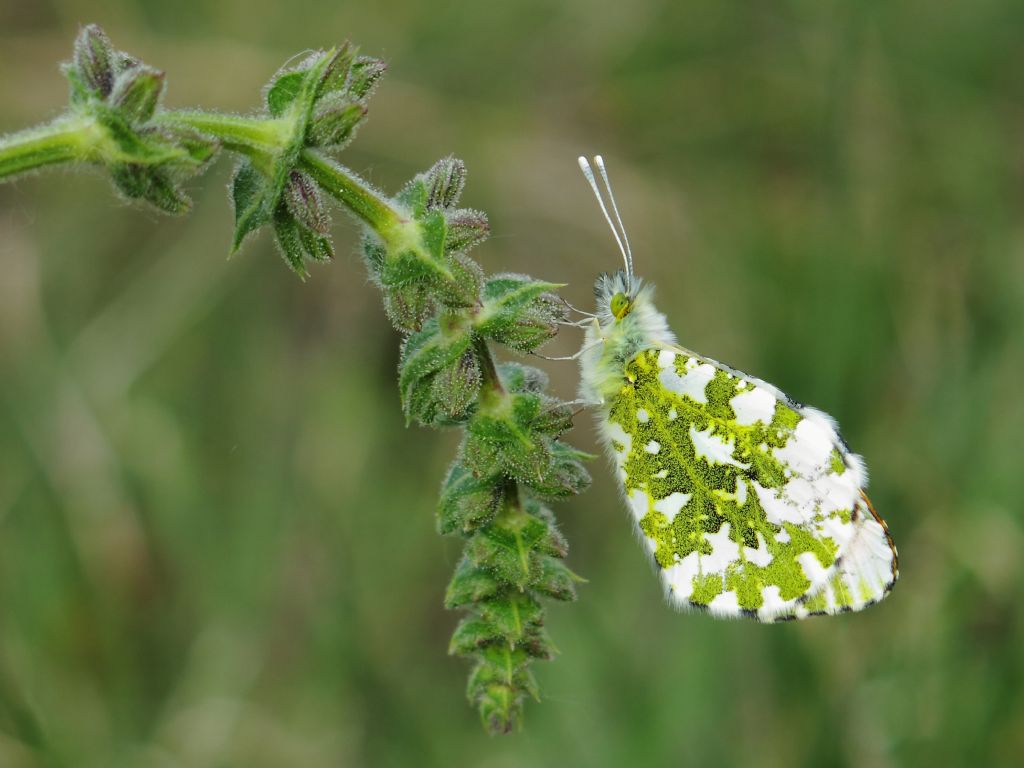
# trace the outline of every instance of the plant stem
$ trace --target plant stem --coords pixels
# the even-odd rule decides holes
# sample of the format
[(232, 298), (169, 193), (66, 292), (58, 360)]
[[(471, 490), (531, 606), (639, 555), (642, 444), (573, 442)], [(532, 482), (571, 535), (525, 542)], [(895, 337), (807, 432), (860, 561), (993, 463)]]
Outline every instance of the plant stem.
[(255, 154), (276, 155), (283, 151), (290, 141), (292, 124), (290, 120), (258, 117), (248, 117), (201, 111), (162, 111), (153, 122), (173, 125), (186, 126), (214, 137), (220, 141), (225, 149), (251, 156)]
[[(285, 118), (246, 117), (199, 111), (166, 111), (157, 116), (156, 122), (189, 127), (218, 139), (227, 150), (244, 154), (259, 163), (286, 151), (292, 140), (293, 122)], [(387, 240), (398, 233), (406, 219), (389, 201), (352, 172), (325, 156), (313, 150), (303, 149), (297, 163), (326, 191), (338, 200), (360, 219)]]
[(0, 138), (0, 180), (59, 163), (90, 160), (98, 136), (95, 127), (95, 122), (89, 117), (70, 116), (60, 118), (46, 125)]
[(499, 393), (504, 394), (505, 390), (499, 377), (494, 359), (489, 347), (483, 338), (477, 337), (474, 340), (474, 349), (481, 369), (483, 385)]
[(300, 155), (299, 164), (321, 187), (349, 209), (354, 214), (381, 235), (386, 240), (406, 223), (406, 217), (393, 206), (391, 202), (371, 188), (368, 184), (346, 168), (317, 152), (306, 148)]

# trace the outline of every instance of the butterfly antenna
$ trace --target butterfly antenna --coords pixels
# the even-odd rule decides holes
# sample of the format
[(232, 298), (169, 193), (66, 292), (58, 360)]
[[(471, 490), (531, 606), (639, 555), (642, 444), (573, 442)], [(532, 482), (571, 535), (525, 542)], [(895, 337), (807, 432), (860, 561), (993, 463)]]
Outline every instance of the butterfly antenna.
[(624, 257), (626, 262), (627, 282), (627, 287), (631, 288), (633, 277), (633, 263), (631, 249), (626, 230), (617, 206), (604, 162), (602, 156), (596, 155), (594, 160), (603, 179), (624, 244)]
[[(627, 291), (631, 289), (632, 279), (632, 262), (631, 255), (624, 244), (618, 230), (609, 213), (589, 162), (585, 156), (579, 156), (578, 161), (581, 170), (589, 183), (617, 243), (624, 260), (626, 268), (627, 286)], [(601, 170), (607, 186), (607, 177), (604, 171), (603, 162), (598, 155), (595, 160)]]

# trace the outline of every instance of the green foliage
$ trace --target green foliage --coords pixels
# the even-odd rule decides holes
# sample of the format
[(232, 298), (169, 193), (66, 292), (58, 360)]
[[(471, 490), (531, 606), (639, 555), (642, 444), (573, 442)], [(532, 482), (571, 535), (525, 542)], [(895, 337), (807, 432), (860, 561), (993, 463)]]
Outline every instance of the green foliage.
[(164, 74), (140, 62), (129, 54), (115, 50), (99, 26), (89, 25), (82, 30), (75, 43), (73, 60), (64, 65), (63, 70), (70, 84), (70, 110), (90, 131), (83, 128), (78, 159), (106, 165), (116, 188), (127, 198), (145, 202), (164, 212), (175, 214), (186, 212), (190, 207), (190, 200), (181, 189), (181, 183), (203, 170), (216, 152), (217, 142), (183, 126), (171, 127), (154, 124), (152, 120), (160, 104), (164, 88)]
[(463, 425), (466, 433), (458, 456), (444, 484), (438, 510), (438, 530), (466, 538), (465, 552), (447, 589), (445, 605), (468, 611), (452, 638), (450, 652), (475, 661), (467, 691), (489, 732), (507, 732), (518, 724), (525, 699), (539, 696), (529, 665), (533, 659), (550, 659), (555, 651), (546, 634), (540, 599), (574, 600), (577, 577), (562, 563), (568, 548), (541, 498), (562, 498), (582, 491), (591, 481), (581, 462), (588, 457), (558, 440), (572, 425), (571, 407), (543, 393), (547, 378), (536, 369), (511, 363), (496, 367), (486, 344), (490, 340), (520, 351), (531, 351), (553, 337), (563, 313), (552, 292), (560, 286), (511, 273), (488, 278), (465, 253), (488, 233), (485, 215), (455, 207), (465, 184), (465, 166), (450, 156), (410, 181), (394, 199), (419, 230), (419, 236), (402, 239), (366, 238), (364, 252), (369, 269), (384, 293), (388, 313), (397, 328), (408, 333), (399, 364), (400, 393), (407, 418), (428, 425)]
[(237, 167), (232, 186), (235, 215), (233, 250), (237, 250), (246, 237), (268, 224), (272, 226), (284, 261), (301, 277), (309, 276), (305, 263), (330, 261), (335, 253), (329, 237), (330, 219), (319, 185), (299, 167), (301, 152), (308, 148), (331, 152), (340, 151), (351, 139), (367, 111), (365, 101), (370, 91), (363, 86), (361, 71), (354, 70), (355, 50), (347, 43), (335, 49), (314, 52), (296, 66), (284, 68), (274, 75), (265, 91), (266, 113), (279, 126), (276, 143), (266, 146), (253, 145), (246, 148), (246, 156)]
[(440, 318), (431, 318), (422, 329), (410, 335), (403, 343), (399, 368), (399, 387), (407, 420), (429, 425), (442, 415), (450, 419), (457, 419), (475, 399), (481, 380), (480, 367), (473, 354), (468, 354), (472, 340), (471, 331), (460, 324), (458, 316), (447, 315)]
[[(364, 253), (371, 275), (384, 291), (392, 320), (401, 331), (417, 330), (430, 309), (432, 300), (445, 307), (472, 308), (479, 305), (483, 274), (479, 266), (465, 252), (486, 238), (488, 227), (486, 216), (478, 212), (454, 208), (465, 183), (465, 167), (461, 161), (449, 156), (413, 179), (395, 196), (394, 203), (403, 213), (404, 224), (380, 237), (369, 237), (364, 244)], [(456, 221), (456, 237), (451, 237), (449, 219)]]
[(489, 279), (483, 289), (483, 303), (475, 321), (477, 332), (489, 339), (521, 351), (532, 351), (552, 338), (557, 334), (558, 322), (566, 319), (566, 309), (552, 292), (563, 286), (535, 280), (527, 276), (511, 274), (501, 274)]
[(462, 533), (468, 535), (491, 520), (504, 503), (508, 488), (506, 483), (500, 482), (503, 478), (498, 474), (487, 477), (476, 474), (458, 460), (452, 466), (442, 488), (437, 520), (439, 532), (443, 534)]
[(164, 75), (113, 48), (99, 27), (86, 27), (76, 42), (74, 60), (64, 68), (71, 86), (71, 117), (41, 132), (16, 136), (0, 149), (0, 178), (60, 161), (86, 159), (106, 165), (122, 194), (177, 214), (189, 206), (177, 183), (205, 166), (218, 147), (239, 155), (230, 190), (235, 219), (232, 251), (260, 229), (270, 226), (285, 262), (302, 278), (308, 275), (307, 263), (331, 261), (330, 217), (325, 197), (334, 197), (366, 226), (363, 251), (370, 277), (381, 290), (388, 316), (403, 338), (398, 375), (401, 404), (408, 422), (465, 429), (461, 450), (442, 487), (437, 529), (466, 539), (464, 553), (446, 592), (445, 605), (468, 612), (451, 639), (450, 652), (474, 660), (467, 691), (489, 732), (507, 732), (518, 724), (525, 699), (540, 697), (529, 664), (552, 657), (555, 650), (545, 631), (542, 599), (574, 600), (577, 578), (563, 563), (568, 548), (543, 500), (562, 498), (581, 492), (591, 480), (581, 462), (588, 457), (559, 440), (572, 425), (571, 407), (544, 393), (547, 378), (533, 367), (495, 363), (489, 341), (523, 353), (535, 350), (554, 336), (565, 310), (553, 292), (561, 286), (514, 273), (489, 277), (467, 253), (489, 235), (487, 216), (476, 210), (457, 207), (467, 177), (463, 162), (449, 155), (410, 181), (392, 199), (384, 196), (331, 158), (349, 142), (366, 114), (366, 102), (386, 69), (380, 60), (360, 55), (349, 45), (314, 53), (276, 72), (264, 90), (264, 113), (248, 118), (204, 112), (171, 112), (161, 109)]

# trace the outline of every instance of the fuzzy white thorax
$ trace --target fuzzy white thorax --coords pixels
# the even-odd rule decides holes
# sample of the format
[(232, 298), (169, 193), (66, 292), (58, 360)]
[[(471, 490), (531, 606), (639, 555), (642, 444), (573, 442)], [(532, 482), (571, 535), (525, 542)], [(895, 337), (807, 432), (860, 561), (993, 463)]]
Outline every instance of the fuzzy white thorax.
[[(626, 363), (638, 352), (649, 347), (676, 343), (675, 336), (669, 329), (666, 319), (653, 305), (653, 286), (633, 277), (631, 291), (627, 291), (627, 278), (624, 272), (620, 271), (612, 275), (602, 274), (596, 282), (597, 316), (587, 328), (580, 358), (581, 378), (580, 395), (583, 400), (592, 403), (604, 403), (620, 389)], [(610, 306), (612, 298), (619, 293), (625, 294), (630, 303), (630, 311), (619, 320), (614, 316)]]

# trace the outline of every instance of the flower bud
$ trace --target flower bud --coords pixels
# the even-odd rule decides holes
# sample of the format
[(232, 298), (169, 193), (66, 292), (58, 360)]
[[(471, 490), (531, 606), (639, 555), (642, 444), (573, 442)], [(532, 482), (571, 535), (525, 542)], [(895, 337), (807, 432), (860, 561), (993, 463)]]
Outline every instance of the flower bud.
[(464, 252), (484, 241), (489, 236), (489, 225), (487, 217), (483, 212), (470, 209), (459, 209), (446, 213), (447, 229), (445, 244), (448, 252)]
[(160, 168), (126, 163), (111, 166), (111, 176), (116, 188), (126, 197), (133, 200), (142, 200), (167, 213), (180, 214), (187, 212), (191, 207), (191, 202)]
[(74, 66), (83, 83), (100, 98), (105, 98), (111, 93), (114, 78), (113, 63), (114, 50), (107, 36), (99, 26), (92, 24), (82, 29), (74, 44)]
[(429, 286), (414, 283), (405, 285), (389, 287), (384, 293), (385, 310), (394, 327), (401, 331), (409, 333), (419, 331), (426, 320), (434, 314), (436, 308), (436, 304)]
[(347, 41), (331, 52), (331, 57), (322, 74), (317, 89), (317, 97), (320, 98), (324, 96), (344, 89), (347, 82), (355, 55), (355, 48)]
[(347, 89), (354, 99), (360, 100), (368, 97), (373, 91), (386, 70), (387, 66), (382, 60), (366, 56), (357, 56), (352, 64)]
[(308, 134), (309, 140), (314, 146), (339, 148), (352, 138), (355, 129), (366, 115), (367, 109), (363, 105), (344, 101), (339, 98), (326, 99), (318, 105), (310, 126)]
[(466, 169), (464, 162), (452, 156), (438, 161), (426, 174), (427, 200), (426, 205), (428, 209), (437, 208), (450, 208), (457, 202), (465, 184)]
[(476, 402), (482, 378), (481, 370), (472, 349), (468, 349), (458, 360), (442, 369), (435, 375), (431, 388), (432, 397), (437, 407), (448, 420), (456, 421), (465, 416), (469, 408)]
[(146, 122), (153, 116), (162, 94), (164, 86), (164, 73), (144, 65), (139, 65), (123, 72), (117, 76), (111, 92), (110, 103), (119, 109), (122, 115), (130, 122)]
[(314, 233), (325, 236), (329, 233), (330, 225), (330, 218), (318, 187), (306, 174), (293, 170), (289, 174), (283, 190), (283, 199), (288, 211), (297, 221), (300, 225)]

